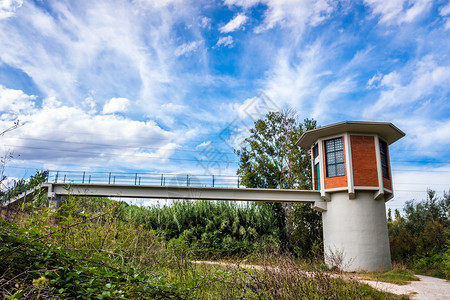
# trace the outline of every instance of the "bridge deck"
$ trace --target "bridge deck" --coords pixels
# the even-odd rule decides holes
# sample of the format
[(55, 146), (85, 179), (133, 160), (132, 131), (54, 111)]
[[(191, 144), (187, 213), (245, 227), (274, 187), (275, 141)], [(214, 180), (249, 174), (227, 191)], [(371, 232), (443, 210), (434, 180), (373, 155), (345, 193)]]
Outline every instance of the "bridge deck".
[(317, 201), (321, 201), (320, 192), (316, 191), (280, 189), (263, 189), (241, 188), (200, 187), (172, 186), (130, 185), (88, 184), (72, 184), (68, 185), (63, 183), (46, 183), (44, 184), (49, 190), (49, 197), (73, 195), (82, 196), (112, 197), (135, 198), (175, 199), (215, 200), (248, 201), (289, 202), (302, 202), (313, 203)]

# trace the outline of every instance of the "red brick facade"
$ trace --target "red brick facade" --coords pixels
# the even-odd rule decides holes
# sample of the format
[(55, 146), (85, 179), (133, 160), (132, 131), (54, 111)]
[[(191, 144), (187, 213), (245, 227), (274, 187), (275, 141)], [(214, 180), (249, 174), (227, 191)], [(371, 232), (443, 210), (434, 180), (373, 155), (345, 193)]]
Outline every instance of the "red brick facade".
[[(346, 158), (345, 153), (346, 149), (345, 148), (345, 143), (343, 139), (344, 157), (345, 175), (341, 176), (329, 177), (327, 177), (326, 162), (325, 153), (324, 156), (324, 160), (322, 163), (324, 170), (325, 177), (324, 180), (325, 189), (330, 189), (337, 188), (348, 187), (347, 175)], [(325, 148), (325, 141), (323, 141), (323, 145), (322, 146), (324, 150)], [(344, 137), (341, 138), (344, 139)]]
[(354, 187), (362, 186), (367, 187), (375, 187), (379, 186), (378, 177), (376, 155), (375, 140), (373, 136), (353, 136), (355, 135), (350, 136), (352, 160)]

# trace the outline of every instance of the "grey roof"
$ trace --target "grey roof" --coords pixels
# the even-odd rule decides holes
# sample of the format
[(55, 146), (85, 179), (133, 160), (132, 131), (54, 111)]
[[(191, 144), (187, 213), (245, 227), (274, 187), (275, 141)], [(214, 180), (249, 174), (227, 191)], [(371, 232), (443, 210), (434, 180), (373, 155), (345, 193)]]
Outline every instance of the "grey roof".
[(391, 123), (387, 122), (376, 122), (354, 121), (344, 121), (304, 132), (295, 144), (305, 149), (309, 149), (314, 142), (320, 138), (342, 133), (346, 132), (353, 133), (360, 133), (377, 134), (390, 145), (401, 138), (405, 136), (405, 133)]

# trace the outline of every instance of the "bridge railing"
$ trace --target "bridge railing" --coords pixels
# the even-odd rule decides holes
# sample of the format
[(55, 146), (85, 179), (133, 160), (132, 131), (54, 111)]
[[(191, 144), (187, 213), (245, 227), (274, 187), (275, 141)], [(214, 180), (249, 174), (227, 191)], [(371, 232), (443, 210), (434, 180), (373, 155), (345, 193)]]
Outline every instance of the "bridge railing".
[(243, 188), (241, 184), (239, 176), (217, 175), (203, 175), (181, 174), (166, 174), (144, 173), (105, 172), (90, 172), (49, 170), (47, 181), (57, 183), (71, 183), (94, 184), (114, 184), (139, 185), (181, 186), (206, 187), (212, 187)]

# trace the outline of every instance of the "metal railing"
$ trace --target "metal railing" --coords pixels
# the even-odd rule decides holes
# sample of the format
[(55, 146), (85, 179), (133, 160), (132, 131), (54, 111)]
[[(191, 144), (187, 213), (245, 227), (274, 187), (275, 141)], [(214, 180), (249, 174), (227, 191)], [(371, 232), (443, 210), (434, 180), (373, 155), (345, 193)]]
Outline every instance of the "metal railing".
[(205, 187), (243, 188), (244, 186), (241, 185), (239, 176), (215, 175), (171, 174), (139, 173), (111, 172), (65, 171), (49, 170), (48, 175), (47, 182), (62, 183), (100, 184), (114, 184), (137, 185), (182, 186)]

